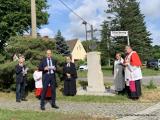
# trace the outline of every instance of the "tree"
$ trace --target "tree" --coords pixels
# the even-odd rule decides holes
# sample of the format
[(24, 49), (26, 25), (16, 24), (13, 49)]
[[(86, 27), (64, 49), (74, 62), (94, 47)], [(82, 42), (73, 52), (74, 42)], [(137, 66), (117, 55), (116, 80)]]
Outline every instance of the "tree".
[(152, 57), (149, 59), (160, 59), (160, 46), (156, 45), (154, 47), (153, 45), (152, 52)]
[[(115, 31), (113, 30), (129, 31), (130, 43), (133, 49), (137, 51), (141, 57), (142, 60), (147, 60), (150, 54), (151, 54), (150, 50), (152, 46), (151, 45), (152, 41), (150, 37), (150, 33), (147, 31), (146, 26), (144, 20), (144, 15), (140, 13), (139, 4), (136, 0), (108, 0), (108, 10), (105, 12), (112, 15), (111, 18), (112, 18), (110, 22), (111, 28), (111, 30)], [(122, 52), (124, 48), (125, 45), (127, 45), (127, 38), (123, 37), (116, 37), (118, 38), (114, 38), (112, 41), (114, 44), (114, 49), (119, 50), (119, 52)]]
[(70, 53), (69, 48), (66, 43), (64, 38), (61, 34), (60, 29), (57, 33), (56, 37), (55, 35), (56, 45), (56, 49), (59, 54), (65, 55), (69, 55)]
[(102, 26), (101, 36), (101, 40), (99, 50), (101, 53), (101, 61), (102, 65), (107, 65), (107, 62), (109, 66), (110, 64), (110, 49), (109, 51), (111, 42), (110, 40), (109, 33), (110, 29), (109, 31), (109, 27), (107, 23), (108, 22), (104, 22)]
[[(0, 48), (3, 48), (7, 40), (12, 36), (18, 35), (22, 35), (26, 32), (28, 32), (31, 28), (31, 0), (0, 0)], [(40, 26), (47, 23), (49, 15), (48, 15), (47, 11), (44, 11), (48, 8), (47, 1), (48, 0), (36, 0), (36, 4), (37, 20), (37, 27), (40, 28)]]

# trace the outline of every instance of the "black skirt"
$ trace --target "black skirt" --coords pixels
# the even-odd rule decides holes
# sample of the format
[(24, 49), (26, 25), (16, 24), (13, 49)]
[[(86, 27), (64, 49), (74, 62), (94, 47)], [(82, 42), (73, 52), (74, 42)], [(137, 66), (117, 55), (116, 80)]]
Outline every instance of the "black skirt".
[(136, 80), (135, 82), (135, 86), (136, 90), (135, 92), (131, 92), (131, 91), (128, 87), (128, 94), (129, 98), (133, 99), (137, 99), (142, 95), (141, 90), (141, 81), (140, 80)]
[(68, 79), (65, 79), (64, 82), (64, 95), (68, 96), (72, 96), (76, 95), (77, 90), (76, 89), (76, 79), (72, 78)]

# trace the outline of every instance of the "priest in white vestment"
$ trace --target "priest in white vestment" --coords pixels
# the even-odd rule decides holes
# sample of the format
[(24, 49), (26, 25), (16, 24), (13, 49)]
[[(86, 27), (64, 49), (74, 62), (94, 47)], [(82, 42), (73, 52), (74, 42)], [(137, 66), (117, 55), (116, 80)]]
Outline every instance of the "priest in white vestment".
[(131, 99), (139, 99), (139, 98), (141, 95), (141, 85), (142, 75), (141, 68), (142, 64), (140, 59), (139, 56), (135, 50), (134, 52), (130, 46), (126, 46), (125, 49), (126, 54), (127, 54), (124, 62), (125, 68), (125, 78), (126, 84), (128, 87), (128, 94)]

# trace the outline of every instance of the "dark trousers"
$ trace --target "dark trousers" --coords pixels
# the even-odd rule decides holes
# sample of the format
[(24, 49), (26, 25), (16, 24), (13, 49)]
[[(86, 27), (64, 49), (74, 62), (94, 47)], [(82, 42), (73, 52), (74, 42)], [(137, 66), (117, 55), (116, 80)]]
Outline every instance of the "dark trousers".
[(25, 98), (25, 87), (26, 83), (24, 82), (20, 82), (22, 83), (16, 83), (16, 100), (18, 101)]
[(44, 106), (45, 104), (45, 99), (47, 91), (48, 86), (50, 83), (51, 89), (51, 104), (54, 105), (55, 104), (56, 96), (56, 83), (54, 74), (47, 74), (44, 76), (43, 83), (43, 88), (41, 96), (41, 106)]

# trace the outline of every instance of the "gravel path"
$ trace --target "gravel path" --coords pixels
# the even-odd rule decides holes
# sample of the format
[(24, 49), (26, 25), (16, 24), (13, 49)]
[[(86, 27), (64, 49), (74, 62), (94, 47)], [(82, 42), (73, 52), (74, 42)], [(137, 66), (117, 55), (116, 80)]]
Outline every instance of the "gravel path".
[[(82, 113), (87, 115), (103, 117), (109, 117), (107, 116), (113, 117), (120, 118), (124, 117), (129, 114), (137, 113), (138, 112), (146, 109), (149, 107), (154, 105), (156, 103), (86, 103), (68, 102), (58, 102), (57, 104), (59, 105), (60, 109), (56, 110), (51, 108), (49, 103), (46, 104), (46, 111), (51, 111), (67, 113)], [(17, 103), (16, 102), (12, 100), (8, 100), (0, 98), (0, 108), (4, 109), (17, 110), (27, 110), (40, 111), (39, 106), (39, 101), (29, 101), (25, 102)], [(142, 120), (144, 119), (140, 119), (138, 120)], [(147, 120), (146, 118), (145, 120)]]
[[(160, 85), (160, 76), (145, 76), (144, 78), (143, 76), (142, 84), (144, 85), (148, 85), (149, 84), (151, 80), (157, 85)], [(113, 77), (108, 77), (104, 76), (104, 82), (113, 82)], [(87, 78), (78, 78), (79, 81), (87, 81)]]

